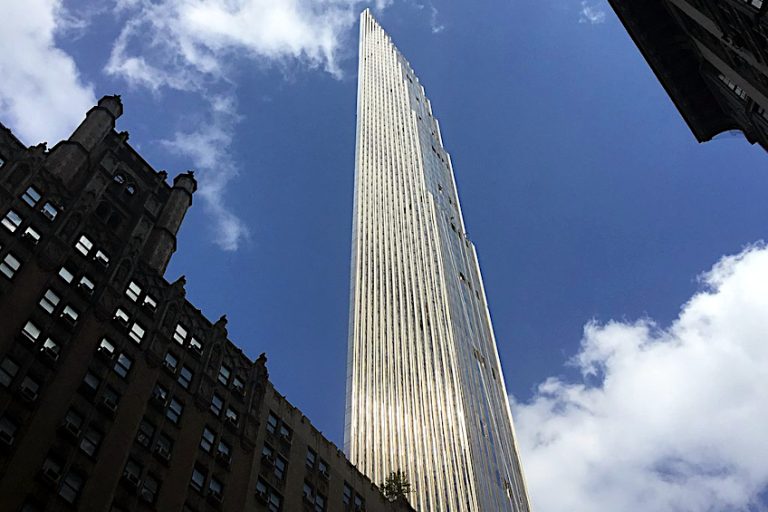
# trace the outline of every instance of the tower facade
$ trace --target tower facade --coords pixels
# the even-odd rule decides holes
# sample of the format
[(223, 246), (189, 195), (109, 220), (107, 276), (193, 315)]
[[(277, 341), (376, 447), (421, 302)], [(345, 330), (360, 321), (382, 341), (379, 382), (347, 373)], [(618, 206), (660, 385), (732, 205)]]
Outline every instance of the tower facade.
[(449, 155), (443, 147), (438, 123), (414, 71), (367, 9), (361, 16), (360, 32), (355, 185), (345, 443), (349, 459), (376, 482), (382, 482), (391, 471), (405, 470), (414, 489), (409, 501), (421, 512), (507, 511), (528, 512), (530, 508), (518, 453), (509, 405), (475, 249), (466, 234)]

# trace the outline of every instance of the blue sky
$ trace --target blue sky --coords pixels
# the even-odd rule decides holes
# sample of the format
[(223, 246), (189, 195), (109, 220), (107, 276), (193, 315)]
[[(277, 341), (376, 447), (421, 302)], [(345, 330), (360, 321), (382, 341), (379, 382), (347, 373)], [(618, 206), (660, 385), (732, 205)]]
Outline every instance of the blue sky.
[[(764, 389), (768, 356), (760, 337), (767, 329), (768, 263), (761, 240), (766, 238), (768, 160), (764, 151), (733, 135), (699, 146), (606, 3), (565, 0), (460, 2), (413, 0), (368, 2), (352, 0), (135, 0), (0, 2), (10, 23), (0, 39), (11, 51), (0, 57), (0, 116), (27, 145), (66, 137), (99, 95), (121, 93), (126, 111), (117, 126), (151, 164), (172, 174), (196, 168), (202, 185), (186, 221), (167, 278), (187, 275), (188, 298), (213, 320), (227, 313), (231, 339), (253, 357), (267, 351), (272, 381), (332, 440), (342, 445), (356, 96), (357, 13), (369, 5), (424, 83), (453, 162), (469, 234), (477, 246), (533, 499), (538, 510), (765, 510), (768, 463), (750, 458), (750, 446), (763, 443), (768, 417), (755, 390)], [(690, 396), (720, 396), (695, 405)], [(745, 444), (723, 450), (736, 436)]]

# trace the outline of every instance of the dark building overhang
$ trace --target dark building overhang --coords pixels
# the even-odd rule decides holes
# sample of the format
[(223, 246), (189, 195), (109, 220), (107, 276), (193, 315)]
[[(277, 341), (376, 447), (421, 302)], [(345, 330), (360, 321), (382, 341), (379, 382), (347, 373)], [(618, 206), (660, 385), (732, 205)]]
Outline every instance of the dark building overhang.
[(687, 34), (666, 6), (664, 0), (607, 0), (627, 31), (698, 141), (703, 142), (710, 140), (721, 132), (742, 128), (721, 106), (701, 72), (702, 58)]

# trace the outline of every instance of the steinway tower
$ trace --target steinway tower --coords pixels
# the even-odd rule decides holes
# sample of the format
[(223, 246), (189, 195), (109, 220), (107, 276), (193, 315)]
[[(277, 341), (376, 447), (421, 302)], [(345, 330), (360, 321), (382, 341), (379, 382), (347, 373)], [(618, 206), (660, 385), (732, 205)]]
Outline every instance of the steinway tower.
[(391, 471), (405, 470), (414, 489), (409, 501), (421, 512), (528, 512), (530, 508), (518, 453), (509, 405), (475, 249), (465, 230), (449, 155), (443, 147), (439, 127), (419, 79), (368, 10), (362, 12), (360, 31), (355, 192), (345, 446), (351, 461), (376, 482), (382, 482)]

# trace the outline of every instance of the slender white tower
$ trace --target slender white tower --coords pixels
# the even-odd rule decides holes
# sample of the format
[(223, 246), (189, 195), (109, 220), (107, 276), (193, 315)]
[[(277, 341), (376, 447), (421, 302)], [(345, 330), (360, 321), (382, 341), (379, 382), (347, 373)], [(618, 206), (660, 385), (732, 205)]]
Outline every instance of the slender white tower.
[(474, 245), (466, 235), (449, 154), (444, 150), (438, 125), (422, 86), (408, 63), (367, 9), (361, 14), (359, 60), (355, 186), (345, 447), (351, 462), (380, 484), (392, 470), (405, 470), (415, 491), (408, 499), (419, 512), (528, 512), (530, 508), (518, 453), (508, 400)]

